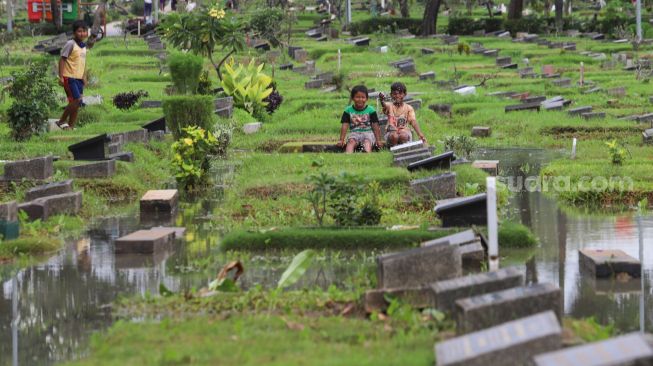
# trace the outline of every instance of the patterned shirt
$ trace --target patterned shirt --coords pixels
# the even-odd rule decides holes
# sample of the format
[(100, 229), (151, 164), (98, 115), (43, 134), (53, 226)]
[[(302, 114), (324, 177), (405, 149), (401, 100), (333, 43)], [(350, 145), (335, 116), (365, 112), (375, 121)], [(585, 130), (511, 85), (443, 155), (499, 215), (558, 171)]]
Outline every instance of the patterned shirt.
[(388, 119), (388, 130), (390, 131), (406, 129), (408, 124), (412, 124), (416, 122), (415, 112), (412, 106), (405, 103), (398, 107), (394, 104), (388, 102), (383, 104), (387, 113)]
[(370, 106), (366, 106), (363, 110), (357, 110), (353, 105), (349, 105), (344, 111), (341, 119), (341, 123), (348, 123), (351, 131), (354, 132), (367, 132), (372, 131), (372, 123), (378, 124), (379, 122), (377, 114), (374, 108)]

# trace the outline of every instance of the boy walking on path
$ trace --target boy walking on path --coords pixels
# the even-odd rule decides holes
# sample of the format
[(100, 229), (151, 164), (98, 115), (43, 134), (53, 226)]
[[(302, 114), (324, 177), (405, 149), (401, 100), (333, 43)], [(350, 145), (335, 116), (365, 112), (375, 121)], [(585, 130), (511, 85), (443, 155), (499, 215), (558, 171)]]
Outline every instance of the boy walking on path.
[(68, 41), (62, 49), (61, 56), (59, 63), (59, 83), (64, 87), (68, 100), (68, 104), (63, 113), (57, 125), (63, 129), (73, 129), (76, 121), (78, 110), (82, 104), (83, 90), (86, 83), (85, 77), (87, 49), (92, 48), (96, 38), (92, 36), (87, 45), (84, 41), (88, 38), (88, 28), (85, 22), (81, 20), (77, 20), (72, 24), (73, 34), (73, 39)]

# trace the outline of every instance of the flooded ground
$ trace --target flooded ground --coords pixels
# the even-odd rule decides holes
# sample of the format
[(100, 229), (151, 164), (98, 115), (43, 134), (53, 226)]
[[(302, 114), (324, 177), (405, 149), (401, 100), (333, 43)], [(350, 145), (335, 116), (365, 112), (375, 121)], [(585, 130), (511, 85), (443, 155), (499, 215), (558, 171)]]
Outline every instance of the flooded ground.
[[(174, 292), (206, 286), (214, 274), (194, 271), (189, 264), (193, 258), (204, 258), (217, 245), (218, 229), (202, 223), (209, 222), (211, 208), (220, 201), (218, 196), (199, 202), (185, 204), (174, 225), (191, 227), (196, 240), (192, 246), (181, 244), (176, 251), (157, 257), (117, 256), (113, 254), (113, 240), (141, 227), (137, 215), (99, 220), (85, 237), (70, 241), (60, 253), (36, 265), (21, 270), (8, 265), (0, 266), (0, 365), (42, 365), (85, 356), (91, 333), (107, 328), (111, 323), (111, 303), (121, 296), (157, 294), (161, 283)], [(632, 256), (639, 257), (639, 232), (637, 219), (630, 215), (580, 215), (564, 213), (553, 200), (538, 192), (522, 192), (511, 198), (510, 211), (514, 219), (532, 228), (541, 242), (537, 249), (502, 252), (503, 265), (515, 264), (524, 270), (529, 281), (554, 283), (563, 288), (564, 312), (575, 317), (594, 317), (602, 324), (613, 323), (621, 331), (640, 329), (640, 314), (645, 313), (645, 328), (651, 329), (653, 321), (650, 299), (651, 271), (653, 264), (653, 219), (642, 219), (644, 268), (643, 281), (596, 281), (581, 276), (578, 264), (578, 250), (584, 248), (600, 248), (621, 249)], [(326, 253), (307, 273), (298, 286), (346, 286), (345, 282), (363, 271), (373, 270), (375, 253), (339, 253)], [(503, 175), (535, 173), (553, 156), (540, 150), (481, 150), (479, 158), (500, 160)], [(274, 285), (289, 262), (291, 256), (255, 254), (250, 257), (242, 285), (246, 288), (257, 285)]]

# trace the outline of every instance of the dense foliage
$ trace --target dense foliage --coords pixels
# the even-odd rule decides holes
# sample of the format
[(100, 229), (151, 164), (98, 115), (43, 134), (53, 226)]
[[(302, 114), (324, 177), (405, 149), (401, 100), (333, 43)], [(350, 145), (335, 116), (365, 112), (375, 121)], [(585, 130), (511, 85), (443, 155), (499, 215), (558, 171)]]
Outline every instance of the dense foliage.
[(204, 185), (207, 181), (207, 173), (210, 167), (209, 154), (218, 142), (213, 133), (204, 129), (194, 126), (183, 128), (181, 138), (172, 145), (173, 156), (172, 163), (176, 179), (181, 188), (188, 189), (196, 189)]
[(196, 126), (208, 131), (212, 131), (214, 127), (214, 102), (212, 96), (199, 96), (177, 96), (169, 97), (164, 100), (162, 105), (168, 129), (171, 131), (176, 140), (183, 136), (183, 129), (192, 126)]
[(32, 62), (25, 71), (12, 72), (13, 82), (9, 88), (9, 94), (14, 100), (7, 113), (11, 130), (11, 135), (14, 140), (21, 141), (28, 139), (33, 135), (44, 132), (47, 126), (47, 122), (49, 111), (56, 106), (56, 95), (54, 89), (54, 84), (48, 74), (48, 68), (46, 63), (42, 62)]
[(133, 91), (120, 93), (114, 96), (113, 103), (115, 107), (122, 110), (126, 110), (131, 108), (136, 105), (141, 98), (149, 96), (148, 92), (142, 90), (137, 91)]
[(249, 22), (249, 27), (258, 37), (266, 40), (274, 47), (278, 47), (281, 43), (280, 39), (282, 30), (282, 24), (284, 19), (284, 15), (281, 9), (277, 8), (265, 8), (263, 9), (259, 9), (252, 13)]
[(172, 80), (175, 87), (175, 91), (180, 94), (193, 94), (197, 93), (203, 66), (203, 61), (202, 57), (192, 54), (176, 53), (168, 56), (168, 63)]
[(226, 94), (233, 97), (235, 106), (242, 109), (255, 116), (259, 116), (268, 103), (264, 101), (274, 90), (270, 87), (273, 79), (262, 72), (264, 64), (256, 65), (255, 60), (250, 61), (249, 65), (245, 66), (241, 64), (236, 65), (232, 58), (225, 66), (225, 73), (222, 81), (222, 85)]
[(352, 22), (350, 27), (352, 35), (367, 34), (378, 32), (395, 33), (400, 29), (408, 29), (414, 35), (420, 34), (422, 21), (421, 19), (407, 18), (386, 18), (376, 17), (355, 22)]

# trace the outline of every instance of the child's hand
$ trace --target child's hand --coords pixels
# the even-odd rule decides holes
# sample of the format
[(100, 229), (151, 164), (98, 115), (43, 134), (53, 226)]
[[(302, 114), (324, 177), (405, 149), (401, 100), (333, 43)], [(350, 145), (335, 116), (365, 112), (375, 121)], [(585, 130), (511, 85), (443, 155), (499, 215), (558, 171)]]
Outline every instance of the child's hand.
[(385, 99), (385, 95), (384, 94), (380, 92), (378, 95), (378, 98), (382, 103)]
[(377, 141), (376, 144), (380, 150), (381, 149), (384, 147), (385, 143), (386, 142), (379, 140), (381, 141)]
[(341, 148), (345, 146), (345, 142), (342, 140), (340, 140), (337, 144), (337, 146)]
[(423, 134), (419, 136), (422, 142), (425, 144), (427, 143), (427, 141), (424, 135)]
[(60, 86), (64, 86), (64, 80), (62, 77), (58, 79), (58, 82)]

